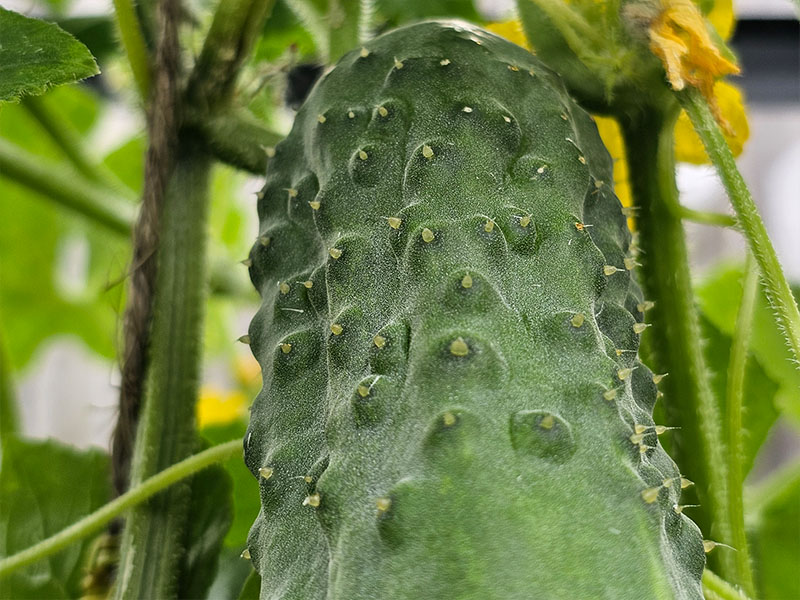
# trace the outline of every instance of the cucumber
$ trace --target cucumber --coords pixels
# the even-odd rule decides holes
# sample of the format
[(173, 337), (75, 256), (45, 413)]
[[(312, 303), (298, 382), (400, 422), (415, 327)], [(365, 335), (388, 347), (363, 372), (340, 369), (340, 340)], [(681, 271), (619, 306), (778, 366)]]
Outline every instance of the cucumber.
[(262, 580), (261, 599), (449, 599), (702, 598), (700, 579), (705, 561), (700, 530), (679, 510), (681, 487), (687, 483), (659, 443), (652, 413), (658, 392), (654, 376), (637, 358), (646, 305), (632, 273), (636, 257), (625, 217), (611, 187), (611, 162), (591, 118), (570, 99), (558, 76), (523, 49), (478, 28), (459, 22), (425, 22), (392, 31), (345, 55), (315, 86), (288, 136), (275, 150), (258, 203), (261, 232), (249, 256), (251, 278), (263, 301), (249, 329), (250, 345), (263, 370), (263, 389), (255, 401), (244, 444), (246, 463), (260, 483), (261, 507), (246, 548)]

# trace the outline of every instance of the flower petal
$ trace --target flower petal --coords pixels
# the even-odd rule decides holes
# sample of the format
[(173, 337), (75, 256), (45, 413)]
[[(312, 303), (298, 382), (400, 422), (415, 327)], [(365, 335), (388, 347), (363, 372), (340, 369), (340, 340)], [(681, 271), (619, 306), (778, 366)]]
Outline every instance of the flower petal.
[(212, 425), (224, 425), (242, 418), (246, 413), (246, 396), (240, 391), (236, 390), (228, 392), (224, 392), (210, 386), (202, 386), (196, 408), (196, 413), (199, 429)]
[[(743, 147), (749, 136), (749, 127), (742, 93), (738, 88), (725, 81), (718, 81), (714, 87), (714, 94), (718, 101), (721, 117), (728, 123), (730, 131), (725, 134), (726, 139), (734, 155), (738, 156), (742, 151)], [(710, 163), (704, 148), (691, 123), (686, 113), (682, 111), (675, 128), (676, 160), (696, 164), (706, 164)]]
[(503, 38), (529, 50), (531, 49), (524, 32), (521, 21), (516, 19), (506, 21), (491, 23), (486, 26), (488, 30)]
[(701, 12), (691, 0), (661, 0), (662, 11), (653, 19), (648, 29), (651, 51), (662, 60), (670, 83), (675, 90), (681, 90), (688, 84), (697, 88), (706, 98), (712, 111), (723, 129), (728, 129), (729, 125), (722, 116), (713, 91), (715, 81), (723, 76), (740, 72), (738, 65), (726, 58), (715, 44), (709, 33), (706, 22)]
[(733, 32), (735, 21), (735, 17), (733, 9), (733, 0), (716, 0), (713, 7), (706, 16), (707, 19), (715, 29), (720, 37), (727, 42)]

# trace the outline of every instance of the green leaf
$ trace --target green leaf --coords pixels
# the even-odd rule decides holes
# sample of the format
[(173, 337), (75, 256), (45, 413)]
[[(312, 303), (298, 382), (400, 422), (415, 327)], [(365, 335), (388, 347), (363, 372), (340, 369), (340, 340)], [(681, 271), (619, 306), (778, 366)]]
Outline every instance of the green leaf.
[(368, 32), (361, 29), (368, 29), (371, 13), (371, 1), (357, 0), (330, 0), (327, 15), (329, 45), (328, 56), (328, 63), (334, 63), (348, 51), (354, 48), (359, 48), (362, 38), (366, 40)]
[(86, 225), (77, 218), (40, 201), (27, 190), (3, 182), (3, 194), (0, 198), (0, 312), (9, 316), (4, 322), (10, 362), (14, 370), (24, 366), (42, 341), (55, 334), (76, 334), (94, 350), (108, 357), (115, 355), (115, 338), (122, 285), (106, 292), (107, 283), (118, 278), (126, 263), (128, 254), (127, 244), (117, 236)]
[[(260, 509), (259, 485), (241, 459), (238, 457), (225, 463), (224, 466), (231, 478), (233, 483), (234, 513), (233, 523), (228, 531), (224, 544), (240, 553), (245, 547), (250, 528)], [(201, 433), (203, 437), (213, 444), (218, 444), (239, 437), (243, 437), (246, 430), (246, 422), (236, 421), (227, 425), (205, 427)]]
[(752, 543), (752, 555), (754, 559), (761, 596), (764, 600), (782, 600), (800, 598), (800, 579), (797, 575), (797, 569), (800, 564), (800, 462), (783, 469), (772, 476), (769, 481), (760, 486), (766, 501), (760, 505), (754, 524), (749, 532)]
[[(107, 455), (97, 450), (81, 451), (53, 441), (43, 442), (24, 440), (11, 436), (4, 439), (2, 464), (0, 472), (0, 556), (5, 557), (20, 551), (68, 526), (97, 509), (110, 498), (109, 466)], [(84, 556), (92, 540), (87, 538), (82, 543), (71, 546), (45, 560), (21, 569), (0, 581), (0, 597), (20, 599), (61, 598), (75, 598), (81, 595), (80, 582), (83, 576)]]
[[(15, 395), (12, 386), (11, 373), (2, 333), (0, 329), (0, 439), (17, 431), (19, 424), (18, 412)], [(3, 319), (0, 315), (0, 323)]]
[[(767, 374), (758, 360), (752, 356), (748, 360), (744, 382), (743, 413), (742, 423), (744, 455), (741, 462), (744, 476), (750, 471), (757, 453), (779, 414), (773, 402), (779, 386)], [(724, 334), (706, 318), (701, 318), (701, 327), (705, 343), (704, 350), (708, 367), (712, 372), (712, 383), (714, 395), (718, 400), (720, 413), (724, 415), (724, 402), (726, 397), (728, 369), (732, 341), (731, 337)]]
[(217, 572), (218, 557), (223, 546), (223, 541), (233, 520), (232, 479), (221, 466), (214, 466), (199, 472), (193, 477), (190, 484), (191, 498), (189, 512), (190, 518), (185, 536), (185, 546), (186, 550), (180, 570), (178, 585), (178, 598), (205, 598)]
[[(215, 600), (235, 600), (240, 597), (240, 593), (247, 579), (254, 571), (251, 562), (241, 557), (241, 550), (225, 547), (220, 555), (217, 576), (212, 586), (209, 590), (207, 598)], [(258, 599), (258, 592), (254, 598)]]
[(59, 20), (58, 25), (65, 31), (72, 35), (85, 45), (96, 59), (102, 63), (105, 58), (119, 51), (118, 33), (111, 13), (104, 15), (80, 16), (67, 18)]
[(301, 60), (308, 60), (313, 56), (316, 50), (313, 38), (303, 26), (295, 15), (287, 6), (285, 0), (277, 0), (270, 17), (266, 22), (263, 31), (254, 49), (252, 61), (257, 64), (274, 61), (281, 57), (290, 47), (295, 51)]
[(147, 145), (145, 135), (136, 135), (110, 152), (103, 160), (103, 164), (123, 183), (137, 194), (137, 196), (141, 194), (143, 184), (144, 162)]
[[(24, 187), (7, 181), (0, 176), (0, 313), (5, 316), (3, 326), (8, 358), (12, 371), (20, 369), (27, 363), (42, 341), (54, 335), (69, 334), (78, 336), (94, 351), (111, 358), (117, 349), (118, 319), (122, 305), (123, 284), (108, 289), (109, 284), (122, 278), (128, 263), (129, 239), (95, 226), (67, 210), (50, 203), (47, 198)], [(49, 161), (62, 158), (61, 151), (42, 131), (40, 126), (21, 105), (6, 105), (0, 112), (0, 136)], [(97, 97), (81, 88), (72, 86), (53, 90), (42, 99), (50, 109), (57, 110), (85, 136), (95, 124), (99, 109)], [(128, 164), (138, 164), (132, 155), (127, 155)]]
[(0, 101), (15, 101), (25, 95), (40, 95), (53, 86), (77, 81), (98, 74), (99, 70), (91, 54), (83, 44), (57, 26), (37, 19), (28, 18), (16, 13), (0, 8)]
[(397, 2), (393, 0), (377, 0), (376, 4), (379, 15), (387, 20), (393, 25), (397, 25), (425, 18), (438, 17), (460, 18), (480, 23), (482, 20), (472, 0), (406, 0), (402, 2)]
[[(780, 386), (774, 404), (781, 412), (793, 418), (796, 423), (800, 422), (800, 372), (793, 362), (791, 354), (778, 327), (773, 312), (761, 289), (754, 310), (750, 350), (762, 366), (768, 376)], [(697, 295), (703, 314), (721, 331), (729, 336), (733, 334), (742, 291), (741, 286), (742, 270), (740, 266), (727, 265), (718, 269), (697, 287)]]
[(46, 5), (49, 14), (54, 16), (58, 16), (63, 14), (69, 9), (71, 4), (72, 4), (73, 0), (40, 0), (39, 3), (40, 4)]
[[(28, 110), (21, 105), (7, 105), (0, 110), (0, 135), (7, 140), (37, 155), (56, 160), (63, 158), (63, 152)], [(85, 86), (66, 86), (50, 90), (41, 100), (47, 110), (56, 113), (60, 119), (68, 122), (80, 135), (87, 136), (97, 122), (102, 103), (95, 93)]]
[(245, 582), (240, 594), (237, 600), (259, 600), (260, 596), (261, 581), (261, 577), (256, 571), (252, 571)]

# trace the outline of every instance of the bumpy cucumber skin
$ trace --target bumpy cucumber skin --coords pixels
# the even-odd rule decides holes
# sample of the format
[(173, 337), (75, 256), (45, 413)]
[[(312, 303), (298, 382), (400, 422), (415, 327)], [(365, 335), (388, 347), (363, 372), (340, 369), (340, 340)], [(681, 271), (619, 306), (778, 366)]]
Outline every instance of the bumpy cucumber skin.
[(249, 330), (251, 347), (263, 370), (263, 389), (254, 403), (245, 445), (245, 462), (259, 480), (262, 508), (249, 536), (249, 553), (262, 578), (261, 599), (359, 599), (702, 598), (700, 579), (705, 560), (699, 529), (679, 511), (680, 474), (649, 428), (639, 445), (631, 441), (636, 425), (650, 426), (657, 390), (649, 370), (637, 360), (641, 294), (625, 263), (632, 238), (611, 187), (611, 162), (592, 121), (567, 95), (559, 79), (524, 49), (463, 23), (427, 22), (395, 30), (344, 56), (319, 82), (297, 116), (292, 133), (276, 148), (258, 204), (262, 235), (252, 248), (250, 274), (263, 300)]

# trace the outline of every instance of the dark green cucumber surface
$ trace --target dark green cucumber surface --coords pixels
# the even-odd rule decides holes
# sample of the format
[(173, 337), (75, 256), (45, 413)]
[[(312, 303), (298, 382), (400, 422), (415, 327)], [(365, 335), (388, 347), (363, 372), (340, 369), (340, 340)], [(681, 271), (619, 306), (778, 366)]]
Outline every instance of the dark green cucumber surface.
[(636, 359), (644, 299), (631, 275), (635, 258), (625, 217), (611, 187), (611, 162), (590, 117), (569, 98), (558, 77), (524, 49), (464, 23), (427, 22), (392, 31), (345, 55), (319, 82), (299, 112), (291, 134), (275, 150), (258, 203), (261, 235), (252, 248), (250, 275), (263, 300), (249, 330), (251, 347), (263, 370), (263, 389), (255, 401), (245, 442), (245, 461), (259, 482), (262, 507), (248, 540), (248, 551), (262, 579), (262, 599), (447, 599), (702, 598), (700, 579), (705, 560), (699, 529), (679, 510), (681, 481), (678, 469), (659, 444), (651, 415), (658, 391), (651, 372)]

